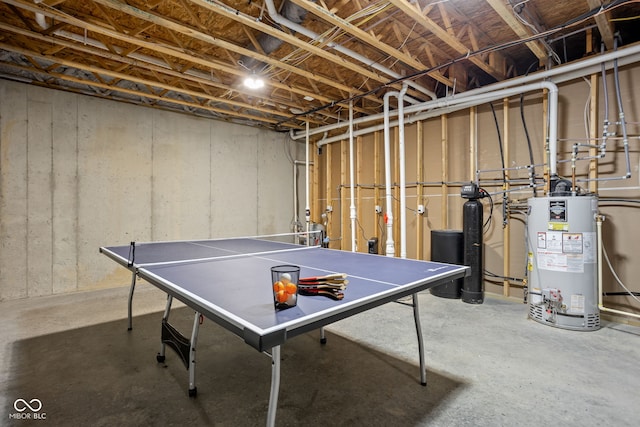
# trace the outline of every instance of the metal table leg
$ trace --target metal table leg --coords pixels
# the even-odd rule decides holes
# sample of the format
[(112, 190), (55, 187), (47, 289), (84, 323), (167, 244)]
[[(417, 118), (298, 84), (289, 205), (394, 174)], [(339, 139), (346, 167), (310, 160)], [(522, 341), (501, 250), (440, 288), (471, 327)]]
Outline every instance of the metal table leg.
[(424, 349), (423, 337), (422, 333), (419, 313), (418, 298), (418, 293), (413, 294), (413, 307), (416, 330), (418, 338), (419, 355), (420, 367), (420, 380), (422, 385), (425, 386), (427, 385), (426, 378), (426, 371)]
[[(164, 324), (168, 321), (173, 298), (171, 295), (167, 295), (167, 302), (165, 308), (165, 309), (162, 320), (163, 324)], [(157, 355), (157, 361), (160, 363), (164, 362), (165, 358), (165, 341), (161, 339), (161, 346), (160, 351)]]
[(201, 317), (201, 313), (195, 312), (194, 320), (191, 338), (190, 342), (189, 359), (189, 396), (194, 398), (197, 394), (197, 389), (195, 381), (196, 355), (196, 347), (197, 339)]
[(272, 371), (271, 388), (269, 402), (267, 421), (267, 427), (274, 427), (275, 422), (280, 381), (280, 370), (281, 358), (280, 356), (281, 350), (280, 346), (273, 347), (271, 352), (272, 360)]
[(134, 270), (132, 274), (132, 278), (130, 288), (128, 300), (128, 330), (131, 331), (132, 329), (132, 304), (135, 287), (136, 284), (137, 272)]

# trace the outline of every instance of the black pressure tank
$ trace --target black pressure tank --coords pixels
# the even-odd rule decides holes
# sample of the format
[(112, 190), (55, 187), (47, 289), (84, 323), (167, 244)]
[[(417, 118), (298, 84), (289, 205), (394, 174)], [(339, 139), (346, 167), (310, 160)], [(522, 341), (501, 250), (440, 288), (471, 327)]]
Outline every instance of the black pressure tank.
[(464, 265), (469, 266), (471, 270), (470, 275), (464, 278), (464, 282), (461, 297), (463, 302), (474, 304), (482, 304), (484, 299), (483, 278), (483, 205), (478, 199), (471, 199), (464, 203), (463, 208), (464, 259)]

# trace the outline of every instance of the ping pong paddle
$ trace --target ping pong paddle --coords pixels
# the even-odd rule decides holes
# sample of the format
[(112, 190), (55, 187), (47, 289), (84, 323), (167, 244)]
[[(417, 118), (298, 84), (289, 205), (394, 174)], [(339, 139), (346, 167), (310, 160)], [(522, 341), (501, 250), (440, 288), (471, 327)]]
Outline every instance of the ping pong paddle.
[(345, 290), (348, 283), (346, 279), (347, 275), (343, 273), (337, 273), (321, 276), (300, 278), (298, 284), (299, 294), (310, 296), (324, 296), (335, 300), (339, 300), (343, 299), (344, 295), (341, 291)]
[(298, 286), (299, 289), (305, 289), (309, 290), (318, 289), (323, 289), (342, 290), (346, 289), (346, 283), (340, 284), (329, 284), (325, 283), (317, 284), (307, 284), (299, 283)]
[(348, 280), (346, 280), (346, 274), (342, 273), (334, 274), (323, 276), (300, 278), (298, 283), (303, 286), (307, 285), (309, 286), (326, 285), (339, 287), (348, 285)]
[(299, 279), (299, 282), (316, 282), (339, 281), (343, 281), (346, 279), (347, 275), (344, 273), (334, 273), (336, 274), (331, 274), (323, 276), (319, 276), (302, 278)]
[(328, 297), (335, 300), (341, 300), (344, 298), (344, 294), (338, 290), (330, 289), (317, 289), (299, 288), (299, 294), (307, 296), (323, 296)]

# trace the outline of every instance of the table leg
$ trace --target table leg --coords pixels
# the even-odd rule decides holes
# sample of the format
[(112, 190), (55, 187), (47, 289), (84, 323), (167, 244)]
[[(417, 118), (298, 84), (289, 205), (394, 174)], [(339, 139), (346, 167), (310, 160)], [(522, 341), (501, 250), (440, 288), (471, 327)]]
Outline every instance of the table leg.
[(271, 388), (269, 402), (267, 421), (267, 427), (273, 427), (275, 423), (277, 404), (279, 391), (281, 358), (280, 356), (281, 350), (280, 346), (273, 347), (271, 352), (272, 360), (272, 371)]
[(132, 278), (130, 288), (128, 300), (128, 330), (131, 331), (132, 329), (132, 304), (135, 287), (136, 284), (137, 272), (134, 270), (132, 274)]
[(189, 396), (194, 398), (197, 394), (197, 388), (195, 382), (196, 354), (196, 346), (199, 327), (201, 318), (201, 313), (195, 312), (194, 322), (192, 332), (190, 344), (189, 359)]
[[(169, 317), (172, 301), (173, 297), (171, 295), (167, 295), (167, 302), (165, 308), (165, 309), (162, 320), (163, 322), (167, 322)], [(161, 346), (160, 351), (157, 355), (157, 361), (160, 363), (164, 362), (165, 358), (165, 350), (166, 346), (164, 341), (161, 338)]]
[(424, 346), (419, 313), (418, 298), (418, 293), (413, 294), (413, 307), (416, 330), (418, 338), (419, 355), (420, 371), (420, 380), (422, 385), (426, 387), (426, 370), (425, 363)]

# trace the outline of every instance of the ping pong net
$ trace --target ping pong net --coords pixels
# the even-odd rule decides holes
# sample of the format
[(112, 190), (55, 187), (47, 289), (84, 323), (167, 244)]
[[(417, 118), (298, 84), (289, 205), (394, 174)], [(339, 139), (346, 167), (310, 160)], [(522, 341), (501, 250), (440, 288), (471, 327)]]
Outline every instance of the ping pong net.
[[(149, 242), (131, 242), (128, 248), (128, 254), (120, 253), (119, 255), (126, 260), (126, 267), (136, 269), (153, 266), (177, 264), (242, 257), (249, 257), (289, 251), (303, 250), (308, 247), (317, 247), (323, 245), (322, 232), (318, 231), (287, 233), (216, 239)], [(115, 251), (117, 248), (106, 248)]]

